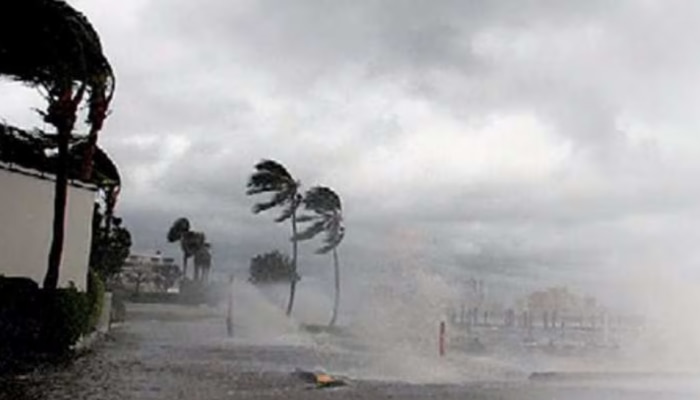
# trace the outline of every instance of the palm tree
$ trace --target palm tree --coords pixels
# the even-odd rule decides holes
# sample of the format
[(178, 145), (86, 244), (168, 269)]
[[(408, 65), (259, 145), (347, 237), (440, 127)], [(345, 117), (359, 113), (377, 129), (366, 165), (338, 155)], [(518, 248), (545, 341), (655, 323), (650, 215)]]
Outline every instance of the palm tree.
[(275, 207), (282, 207), (282, 212), (274, 221), (279, 223), (291, 219), (292, 234), (291, 238), (292, 246), (292, 275), (290, 279), (290, 294), (286, 312), (290, 316), (293, 307), (296, 284), (298, 280), (297, 267), (297, 221), (296, 212), (302, 200), (299, 190), (301, 183), (293, 178), (283, 165), (275, 161), (269, 160), (261, 160), (255, 167), (255, 172), (251, 175), (247, 184), (247, 195), (253, 195), (263, 193), (272, 193), (271, 199), (267, 201), (255, 204), (252, 211), (256, 214)]
[(90, 129), (89, 143), (84, 160), (84, 176), (90, 176), (95, 142), (107, 114), (114, 88), (114, 76), (110, 65), (103, 53), (98, 35), (83, 15), (61, 0), (3, 0), (0, 4), (0, 74), (42, 89), (48, 102), (47, 110), (42, 113), (44, 121), (56, 127), (57, 160), (54, 201), (54, 217), (47, 272), (42, 286), (50, 290), (57, 287), (63, 249), (67, 195), (69, 152), (69, 143), (74, 127), (78, 108), (86, 93), (88, 94), (88, 122)]
[(299, 222), (311, 222), (311, 225), (297, 235), (297, 240), (307, 240), (312, 238), (322, 232), (325, 232), (325, 237), (323, 241), (324, 245), (315, 252), (318, 254), (326, 254), (332, 250), (334, 265), (335, 289), (334, 303), (332, 317), (329, 323), (330, 326), (334, 326), (336, 322), (338, 313), (340, 292), (340, 275), (337, 248), (343, 239), (345, 234), (345, 229), (343, 225), (342, 209), (340, 197), (331, 188), (320, 186), (311, 188), (305, 195), (303, 202), (306, 209), (315, 213), (311, 215), (303, 215), (298, 218)]
[(199, 246), (194, 254), (195, 273), (194, 278), (196, 281), (200, 281), (205, 283), (208, 281), (209, 273), (211, 266), (211, 254), (210, 250), (211, 246), (209, 242), (204, 242), (204, 237), (202, 237), (203, 242), (201, 246)]
[(187, 278), (188, 259), (195, 255), (205, 244), (206, 240), (204, 233), (192, 231), (190, 228), (190, 223), (188, 219), (183, 217), (176, 220), (168, 231), (167, 240), (172, 243), (178, 241), (183, 253), (183, 277)]

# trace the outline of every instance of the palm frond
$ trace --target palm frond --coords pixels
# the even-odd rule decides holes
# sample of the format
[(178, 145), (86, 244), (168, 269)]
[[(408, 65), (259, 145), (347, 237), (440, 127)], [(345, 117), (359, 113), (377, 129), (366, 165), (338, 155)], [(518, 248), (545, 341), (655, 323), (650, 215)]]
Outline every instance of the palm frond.
[(279, 223), (283, 222), (289, 219), (295, 211), (295, 208), (293, 204), (288, 204), (282, 211), (282, 212), (279, 216), (274, 219), (274, 222)]
[(339, 234), (333, 235), (328, 235), (324, 241), (325, 245), (314, 252), (317, 254), (326, 254), (336, 248), (342, 241), (345, 235), (345, 229), (341, 226), (337, 233)]
[(273, 192), (287, 190), (289, 185), (289, 181), (282, 179), (278, 176), (267, 173), (254, 173), (248, 180), (246, 194), (251, 195), (267, 192)]
[(305, 240), (313, 237), (324, 231), (325, 233), (323, 241), (324, 245), (315, 252), (318, 254), (324, 254), (337, 247), (344, 237), (344, 229), (342, 225), (342, 209), (340, 197), (330, 188), (323, 186), (315, 186), (307, 191), (304, 197), (303, 202), (305, 209), (314, 212), (310, 215), (305, 215), (297, 220), (307, 222), (316, 221), (299, 235)]
[(264, 160), (255, 165), (255, 172), (251, 175), (247, 184), (247, 195), (255, 194), (272, 191), (288, 190), (291, 187), (297, 186), (291, 174), (278, 162), (270, 160)]
[(280, 163), (270, 160), (264, 160), (255, 165), (255, 172), (251, 175), (247, 184), (247, 195), (253, 195), (268, 192), (272, 193), (270, 200), (258, 203), (254, 205), (252, 211), (256, 214), (278, 206), (286, 206), (281, 215), (276, 218), (274, 222), (282, 222), (288, 219), (296, 212), (301, 200), (298, 194), (299, 182), (295, 181), (291, 175)]
[(174, 242), (180, 240), (186, 232), (190, 230), (190, 223), (188, 219), (183, 217), (176, 220), (170, 228), (168, 232), (167, 237), (168, 242)]
[(296, 221), (300, 223), (311, 222), (319, 219), (319, 216), (311, 215), (301, 215), (296, 218)]
[(311, 239), (320, 233), (324, 231), (324, 221), (317, 221), (307, 227), (302, 231), (297, 234), (292, 240), (302, 241)]
[(112, 76), (111, 68), (103, 53), (99, 37), (85, 16), (61, 0), (5, 0), (0, 3), (0, 74), (7, 75), (23, 82), (45, 86), (49, 89), (61, 80), (71, 82), (82, 82), (91, 87), (101, 86), (99, 77)]
[(269, 201), (263, 202), (258, 203), (253, 206), (253, 213), (256, 214), (281, 205), (289, 201), (289, 196), (287, 192), (279, 192), (275, 193)]
[(305, 208), (313, 211), (319, 214), (329, 214), (339, 212), (341, 209), (341, 201), (339, 196), (330, 188), (322, 186), (316, 186), (307, 191), (304, 197), (304, 204)]
[(44, 91), (49, 104), (47, 111), (41, 112), (46, 122), (58, 127), (62, 124), (66, 107), (64, 95), (68, 89), (77, 89), (72, 99), (76, 106), (82, 101), (85, 92), (88, 96), (88, 111), (87, 122), (90, 127), (88, 144), (84, 151), (84, 158), (81, 170), (82, 180), (88, 180), (92, 174), (93, 158), (96, 151), (97, 136), (107, 116), (115, 88), (115, 78), (112, 68), (103, 52), (99, 36), (85, 16), (63, 0), (5, 0), (0, 2), (0, 74), (33, 86), (40, 86)]
[(274, 160), (264, 159), (255, 165), (255, 169), (260, 172), (266, 172), (276, 176), (283, 177), (290, 181), (293, 181), (293, 177), (282, 164)]

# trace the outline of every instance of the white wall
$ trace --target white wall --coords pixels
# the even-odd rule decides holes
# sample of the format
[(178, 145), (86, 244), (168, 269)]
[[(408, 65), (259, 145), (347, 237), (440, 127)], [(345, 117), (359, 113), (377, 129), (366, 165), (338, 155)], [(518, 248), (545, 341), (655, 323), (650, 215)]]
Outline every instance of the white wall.
[[(8, 171), (0, 167), (0, 274), (7, 276), (23, 276), (31, 278), (41, 286), (46, 272), (52, 233), (54, 186), (53, 181)], [(81, 290), (85, 290), (91, 237), (91, 224), (95, 192), (87, 189), (69, 186), (64, 249), (59, 279), (59, 287), (67, 287), (71, 281)]]

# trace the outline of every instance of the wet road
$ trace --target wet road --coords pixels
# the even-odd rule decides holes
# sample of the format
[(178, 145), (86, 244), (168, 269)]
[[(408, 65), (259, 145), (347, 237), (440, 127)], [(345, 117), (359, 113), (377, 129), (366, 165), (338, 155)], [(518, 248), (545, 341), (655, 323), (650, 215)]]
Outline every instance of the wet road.
[(220, 310), (159, 305), (129, 305), (128, 323), (118, 327), (92, 351), (67, 365), (54, 367), (22, 376), (7, 377), (0, 379), (0, 399), (235, 399), (310, 399), (319, 398), (352, 399), (599, 399), (685, 399), (698, 398), (697, 391), (681, 383), (667, 382), (658, 384), (608, 381), (546, 381), (511, 380), (507, 382), (477, 382), (457, 384), (414, 384), (361, 379), (353, 379), (348, 386), (334, 389), (316, 389), (290, 374), (295, 368), (339, 370), (351, 365), (363, 365), (350, 355), (326, 346), (311, 345), (303, 336), (296, 336), (292, 331), (276, 344), (273, 339), (280, 339), (279, 335), (265, 337), (266, 330), (255, 330), (244, 324), (236, 327), (240, 338), (229, 339), (225, 337), (225, 327)]

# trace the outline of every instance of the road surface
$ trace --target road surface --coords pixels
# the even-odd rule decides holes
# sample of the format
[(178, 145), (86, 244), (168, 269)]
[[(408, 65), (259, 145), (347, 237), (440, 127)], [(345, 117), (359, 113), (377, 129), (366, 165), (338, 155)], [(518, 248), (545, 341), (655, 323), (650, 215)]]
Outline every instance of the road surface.
[[(429, 399), (697, 399), (699, 391), (694, 379), (671, 377), (655, 379), (628, 377), (624, 379), (602, 379), (596, 376), (566, 379), (550, 376), (535, 380), (528, 379), (526, 375), (496, 375), (489, 379), (488, 371), (478, 379), (460, 382), (453, 379), (440, 379), (440, 358), (424, 365), (413, 358), (401, 359), (395, 357), (383, 367), (369, 353), (336, 345), (291, 328), (278, 319), (256, 327), (251, 321), (261, 310), (249, 310), (249, 315), (240, 315), (244, 323), (233, 326), (238, 337), (227, 339), (225, 321), (221, 309), (167, 305), (145, 305), (129, 304), (127, 322), (117, 327), (90, 352), (67, 365), (55, 366), (25, 375), (0, 378), (0, 399), (107, 399), (202, 399)], [(292, 374), (295, 368), (323, 370), (351, 376), (347, 386), (330, 389), (319, 389)], [(388, 364), (403, 364), (404, 370), (421, 370), (427, 379), (391, 379)]]

